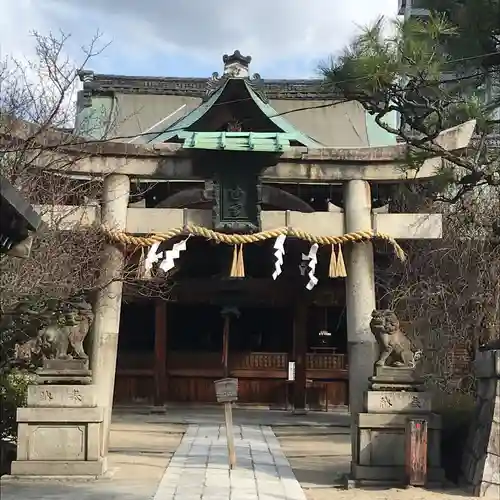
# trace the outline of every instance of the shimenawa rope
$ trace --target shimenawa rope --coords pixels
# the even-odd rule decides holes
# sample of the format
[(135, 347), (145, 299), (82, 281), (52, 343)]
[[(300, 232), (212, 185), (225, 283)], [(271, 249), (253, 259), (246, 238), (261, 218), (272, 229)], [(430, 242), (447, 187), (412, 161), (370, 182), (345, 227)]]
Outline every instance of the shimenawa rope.
[[(221, 243), (233, 245), (244, 245), (276, 238), (283, 234), (289, 237), (304, 240), (312, 244), (316, 243), (320, 245), (338, 245), (340, 250), (341, 245), (348, 243), (360, 243), (375, 240), (382, 240), (388, 242), (393, 248), (398, 258), (403, 262), (406, 258), (404, 251), (398, 243), (388, 234), (370, 230), (360, 231), (349, 233), (339, 236), (316, 236), (300, 229), (288, 228), (279, 228), (251, 234), (231, 234), (221, 233), (198, 225), (189, 225), (182, 227), (175, 228), (163, 233), (157, 233), (146, 236), (134, 236), (121, 231), (114, 230), (102, 225), (102, 230), (111, 241), (138, 247), (147, 247), (159, 242), (167, 241), (177, 236), (186, 235), (198, 236)], [(238, 253), (243, 252), (241, 246)]]

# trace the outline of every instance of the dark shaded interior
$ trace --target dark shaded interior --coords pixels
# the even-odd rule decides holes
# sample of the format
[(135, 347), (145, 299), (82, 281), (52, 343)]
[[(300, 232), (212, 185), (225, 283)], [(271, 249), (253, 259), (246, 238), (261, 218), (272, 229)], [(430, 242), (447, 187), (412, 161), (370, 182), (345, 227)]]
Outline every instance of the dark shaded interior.
[(187, 129), (193, 131), (226, 131), (228, 122), (236, 119), (241, 126), (241, 131), (246, 132), (282, 132), (282, 130), (269, 119), (260, 109), (251, 97), (246, 87), (245, 82), (241, 79), (231, 79), (227, 83), (222, 95), (218, 98), (211, 109), (192, 125)]
[[(293, 345), (293, 309), (285, 307), (256, 307), (246, 306), (239, 308), (240, 316), (231, 320), (230, 327), (230, 350), (236, 352), (256, 351), (261, 352), (291, 352)], [(223, 319), (221, 315), (222, 306), (199, 304), (184, 305), (168, 303), (167, 329), (169, 334), (168, 349), (174, 351), (191, 351), (222, 352)], [(119, 351), (128, 353), (139, 352), (153, 352), (155, 341), (155, 313), (153, 300), (122, 304), (119, 343)], [(307, 325), (308, 353), (320, 348), (333, 349), (339, 353), (346, 353), (347, 343), (345, 308), (339, 307), (323, 307), (313, 306), (309, 308)], [(330, 332), (331, 336), (318, 335), (320, 331)]]

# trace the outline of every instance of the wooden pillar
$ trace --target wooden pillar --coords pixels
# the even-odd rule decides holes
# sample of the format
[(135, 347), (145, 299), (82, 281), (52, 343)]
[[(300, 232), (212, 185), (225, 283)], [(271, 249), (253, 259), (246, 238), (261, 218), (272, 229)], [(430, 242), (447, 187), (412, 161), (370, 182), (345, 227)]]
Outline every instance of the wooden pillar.
[(296, 305), (295, 310), (293, 332), (293, 356), (295, 363), (295, 377), (293, 395), (294, 409), (294, 413), (299, 414), (305, 413), (306, 403), (306, 367), (307, 345), (307, 313), (308, 309), (306, 303), (301, 302)]
[(230, 322), (230, 318), (227, 314), (224, 316), (223, 339), (222, 357), (223, 371), (223, 375), (225, 378), (229, 377), (229, 366), (228, 362), (229, 352), (229, 344)]
[(154, 405), (163, 405), (166, 400), (168, 389), (167, 366), (167, 302), (162, 300), (157, 300), (155, 304), (155, 345), (154, 368)]
[(418, 486), (422, 487), (426, 486), (427, 478), (428, 429), (426, 419), (409, 419), (406, 425), (406, 470), (407, 484), (411, 486)]

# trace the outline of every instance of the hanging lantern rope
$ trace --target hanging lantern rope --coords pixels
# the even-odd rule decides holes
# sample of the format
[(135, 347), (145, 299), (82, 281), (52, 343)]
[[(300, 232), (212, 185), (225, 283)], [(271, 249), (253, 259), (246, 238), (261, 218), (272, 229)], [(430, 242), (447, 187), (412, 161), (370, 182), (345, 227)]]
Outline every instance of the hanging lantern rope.
[[(343, 275), (345, 268), (341, 250), (341, 246), (347, 243), (361, 243), (369, 241), (384, 240), (392, 246), (397, 257), (403, 262), (407, 259), (404, 251), (394, 238), (387, 234), (371, 230), (353, 232), (338, 236), (316, 236), (300, 229), (288, 228), (279, 228), (251, 234), (229, 234), (218, 232), (198, 225), (187, 225), (183, 227), (175, 228), (164, 233), (157, 233), (146, 236), (134, 236), (122, 231), (113, 230), (105, 226), (101, 226), (102, 230), (109, 239), (114, 242), (137, 247), (149, 247), (156, 243), (166, 241), (178, 236), (184, 236), (188, 235), (202, 237), (206, 239), (235, 246), (234, 251), (235, 257), (234, 262), (236, 274), (244, 274), (243, 263), (243, 245), (249, 244), (276, 238), (281, 235), (306, 241), (313, 244), (332, 246), (332, 262), (335, 258), (335, 265), (330, 266), (335, 269), (334, 274)], [(334, 245), (338, 245), (338, 259), (336, 259)]]

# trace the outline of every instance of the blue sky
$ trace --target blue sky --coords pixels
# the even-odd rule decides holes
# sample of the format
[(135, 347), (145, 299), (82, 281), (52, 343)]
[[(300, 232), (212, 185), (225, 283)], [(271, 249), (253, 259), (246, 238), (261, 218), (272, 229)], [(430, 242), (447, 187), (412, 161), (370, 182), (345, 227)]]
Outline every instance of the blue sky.
[(251, 71), (260, 73), (263, 78), (303, 78), (314, 77), (319, 62), (342, 49), (359, 27), (374, 20), (379, 14), (394, 18), (399, 0), (233, 0), (229, 1), (215, 0), (0, 0), (0, 56), (28, 60), (35, 58), (33, 42), (30, 32), (36, 30), (42, 33), (63, 31), (71, 36), (65, 48), (67, 57), (77, 65), (83, 58), (81, 46), (87, 46), (97, 32), (102, 33), (97, 46), (106, 48), (89, 62), (88, 68), (101, 73), (161, 76), (210, 76), (213, 72), (222, 70), (222, 55), (238, 49), (244, 54), (253, 56)]

